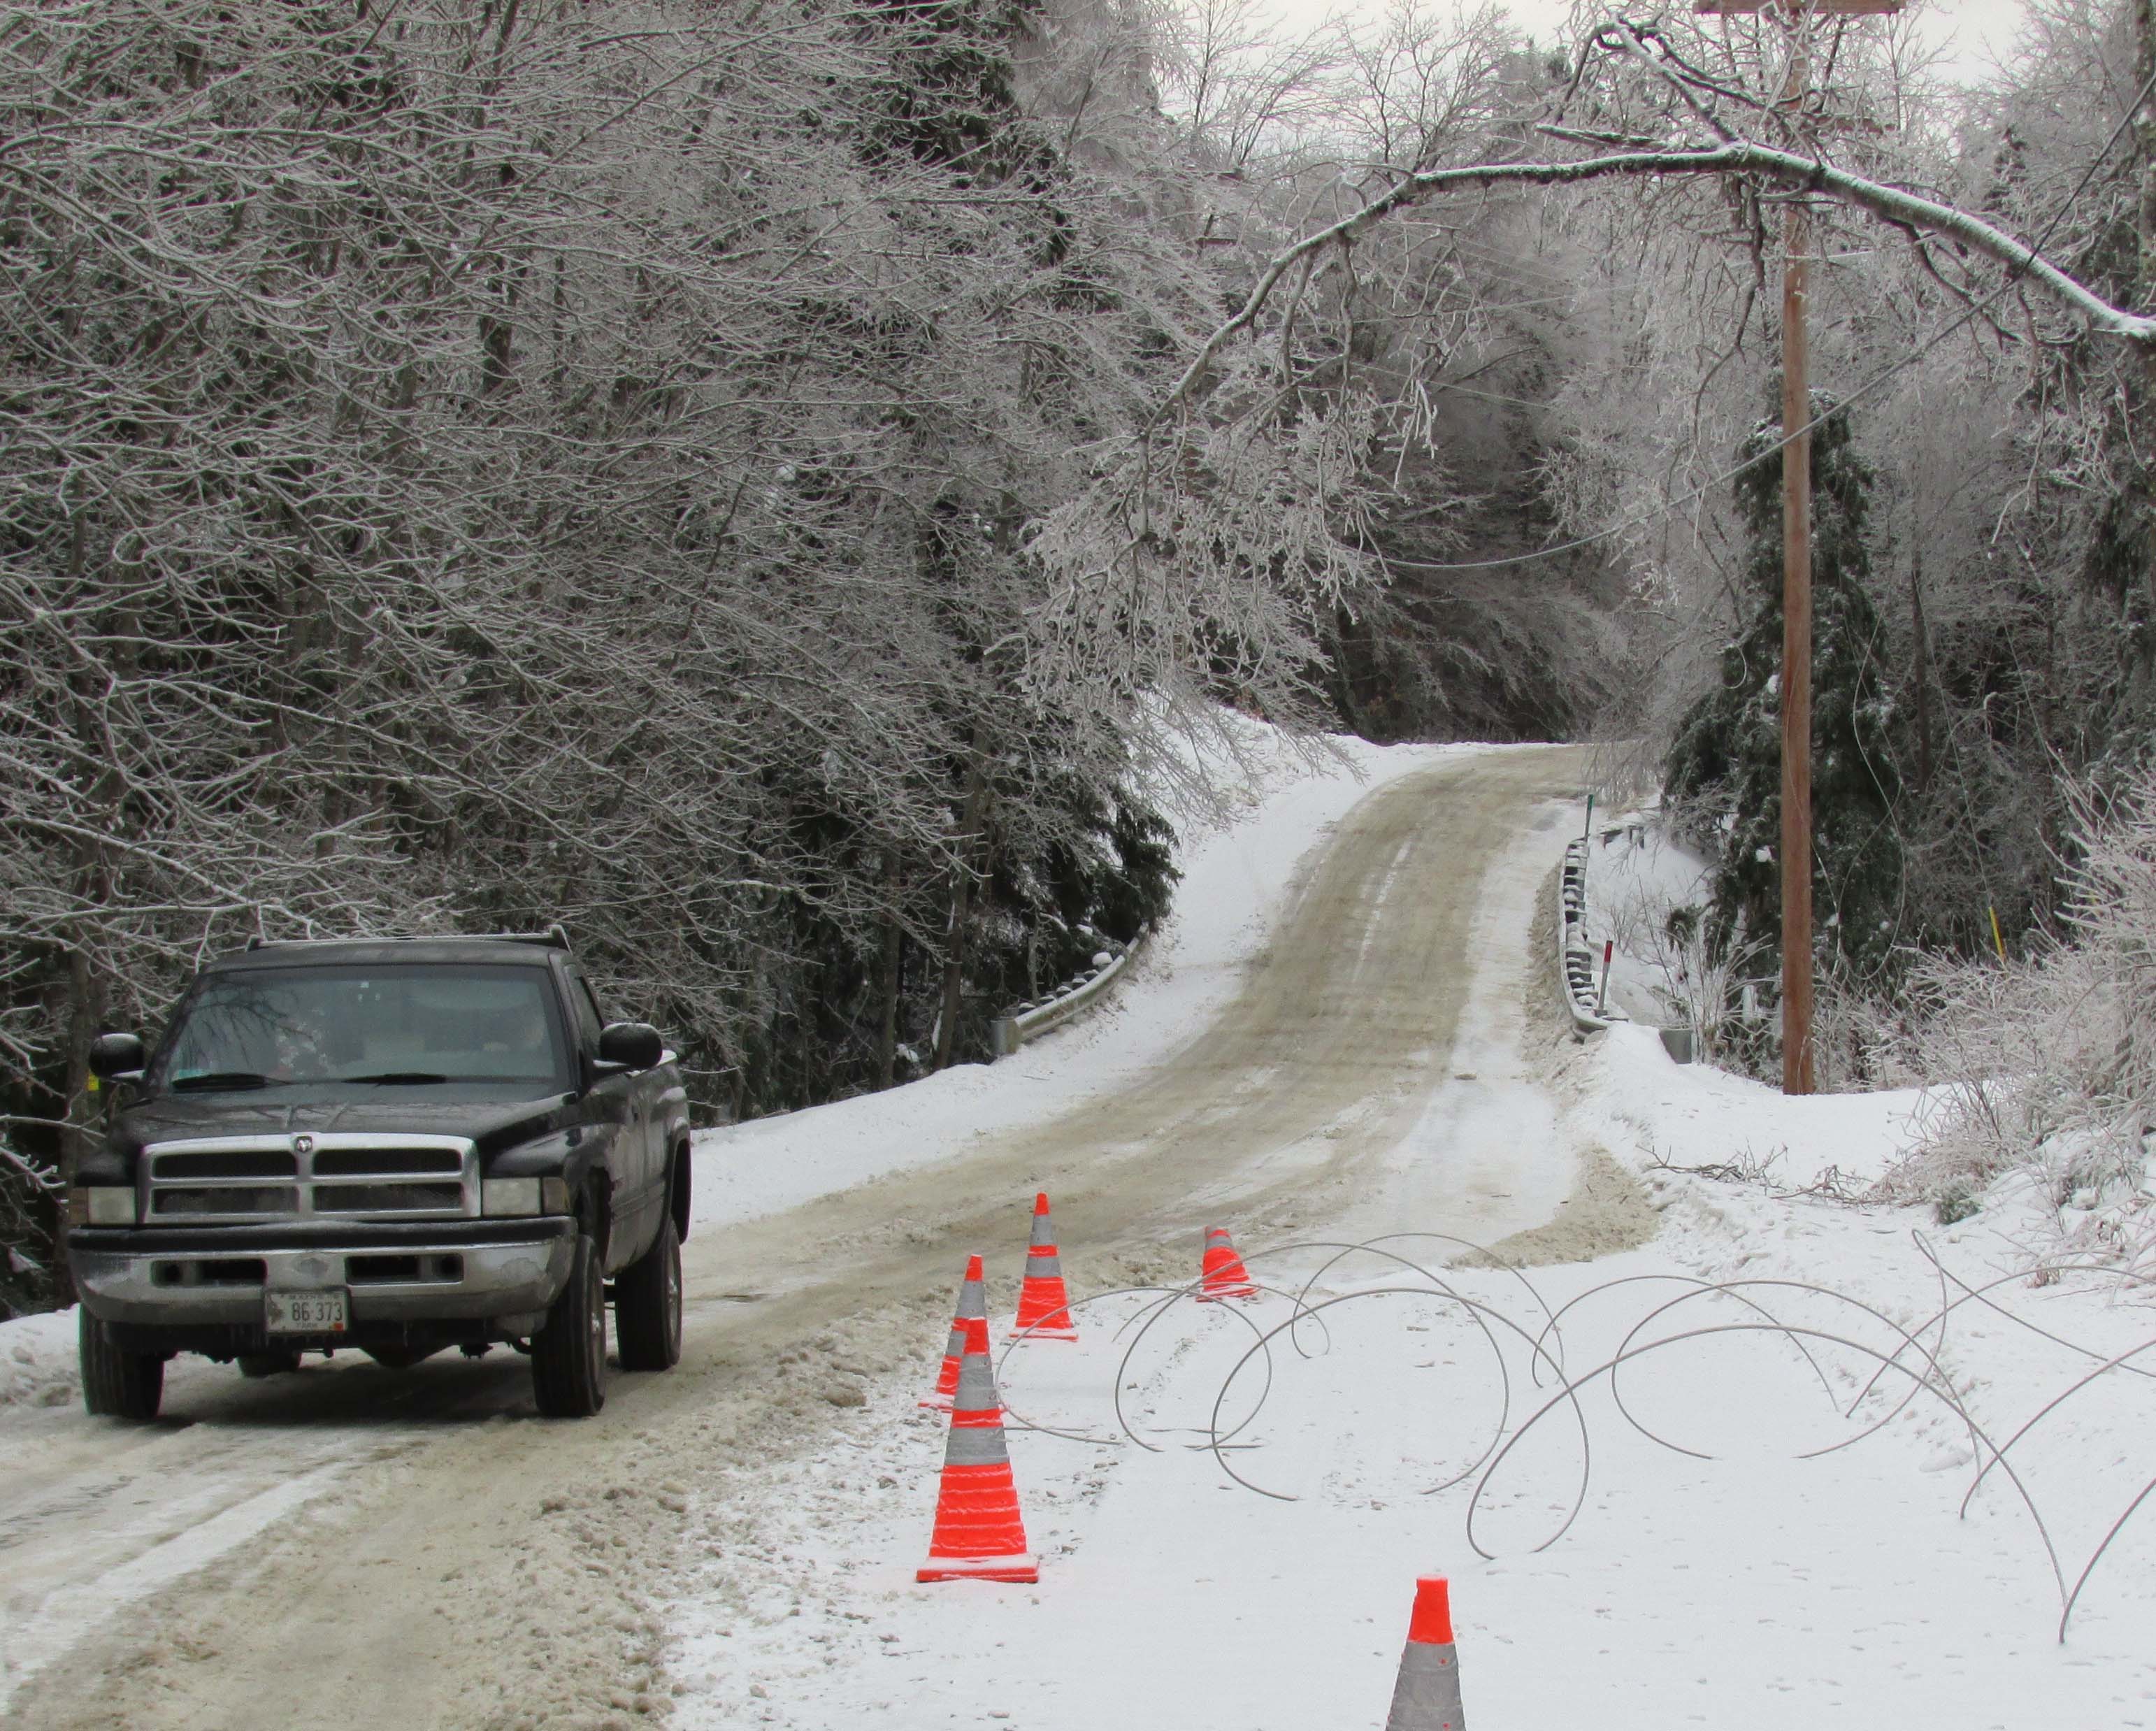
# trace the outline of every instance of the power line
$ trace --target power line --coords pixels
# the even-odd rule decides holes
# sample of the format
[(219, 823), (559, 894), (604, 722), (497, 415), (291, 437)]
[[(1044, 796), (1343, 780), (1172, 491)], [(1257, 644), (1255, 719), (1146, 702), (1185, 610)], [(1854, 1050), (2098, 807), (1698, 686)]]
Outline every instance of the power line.
[[(2012, 267), (2004, 282), (1906, 357), (1880, 371), (1830, 408), (1753, 456), (1689, 491), (1598, 532), (1533, 552), (1487, 560), (1440, 562), (1379, 556), (1383, 563), (1413, 570), (1445, 573), (1498, 569), (1562, 555), (1591, 547), (1671, 514), (1725, 485), (1861, 402), (1964, 328), (2015, 287), (2029, 266), (2025, 260)], [(2156, 89), (2156, 74), (2152, 74), (2126, 110), (2117, 127), (2028, 250), (2036, 256), (2096, 176), (2144, 102)]]

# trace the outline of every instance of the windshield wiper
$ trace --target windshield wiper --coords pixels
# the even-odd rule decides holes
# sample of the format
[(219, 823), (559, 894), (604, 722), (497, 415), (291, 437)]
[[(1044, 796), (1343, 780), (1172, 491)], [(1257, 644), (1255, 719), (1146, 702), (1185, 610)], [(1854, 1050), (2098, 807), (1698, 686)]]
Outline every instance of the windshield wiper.
[(192, 1092), (234, 1091), (264, 1088), (272, 1085), (272, 1078), (255, 1072), (218, 1071), (200, 1073), (175, 1079), (167, 1085), (172, 1092)]
[(395, 1086), (415, 1086), (440, 1084), (449, 1082), (452, 1079), (445, 1074), (422, 1071), (392, 1071), (340, 1078), (349, 1083)]

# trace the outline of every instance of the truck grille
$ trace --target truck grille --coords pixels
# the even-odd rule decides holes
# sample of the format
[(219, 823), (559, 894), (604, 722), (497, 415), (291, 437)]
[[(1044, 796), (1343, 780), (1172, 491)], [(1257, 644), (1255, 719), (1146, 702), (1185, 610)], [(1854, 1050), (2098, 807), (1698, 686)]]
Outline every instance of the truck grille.
[(388, 1183), (366, 1184), (316, 1184), (314, 1193), (315, 1209), (317, 1213), (461, 1212), (461, 1186), (454, 1181), (441, 1184)]
[(314, 1157), (312, 1170), (316, 1178), (446, 1173), (454, 1177), (461, 1169), (461, 1156), (455, 1148), (384, 1147), (347, 1149), (319, 1148)]
[(310, 1136), (265, 1135), (151, 1144), (141, 1163), (140, 1216), (147, 1221), (244, 1222), (279, 1218), (341, 1220), (456, 1218), (480, 1214), (480, 1187), (475, 1147), (465, 1138), (403, 1135), (390, 1140), (355, 1133), (321, 1133)]
[(210, 1216), (295, 1214), (299, 1211), (299, 1192), (296, 1187), (243, 1185), (208, 1187), (154, 1184), (151, 1190), (152, 1213), (157, 1216)]
[(157, 1156), (152, 1161), (152, 1178), (160, 1181), (192, 1179), (239, 1179), (244, 1178), (293, 1179), (299, 1171), (295, 1156), (289, 1151), (263, 1149), (168, 1153)]

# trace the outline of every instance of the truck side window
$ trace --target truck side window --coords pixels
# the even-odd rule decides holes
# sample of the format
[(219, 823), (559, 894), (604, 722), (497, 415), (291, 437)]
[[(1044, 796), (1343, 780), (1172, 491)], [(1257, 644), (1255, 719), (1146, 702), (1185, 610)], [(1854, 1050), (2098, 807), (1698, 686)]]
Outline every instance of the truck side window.
[(574, 989), (571, 994), (572, 1009), (578, 1025), (579, 1044), (586, 1052), (597, 1051), (602, 1025), (596, 1002), (587, 981), (578, 974), (572, 976)]

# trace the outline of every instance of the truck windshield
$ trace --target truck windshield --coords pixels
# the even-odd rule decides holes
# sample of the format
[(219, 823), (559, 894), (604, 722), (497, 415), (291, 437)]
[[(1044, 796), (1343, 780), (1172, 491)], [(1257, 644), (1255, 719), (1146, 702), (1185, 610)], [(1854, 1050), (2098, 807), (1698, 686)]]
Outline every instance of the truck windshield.
[(553, 994), (544, 970), (529, 967), (407, 964), (377, 967), (283, 968), (216, 975), (203, 984), (184, 1006), (152, 1084), (177, 1092), (213, 1092), (329, 1081), (418, 1088), (458, 1081), (517, 1082), (552, 1088), (563, 1085), (568, 1066)]

